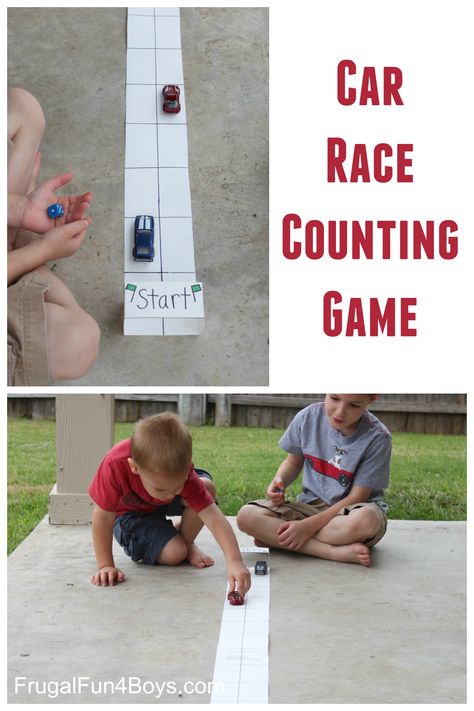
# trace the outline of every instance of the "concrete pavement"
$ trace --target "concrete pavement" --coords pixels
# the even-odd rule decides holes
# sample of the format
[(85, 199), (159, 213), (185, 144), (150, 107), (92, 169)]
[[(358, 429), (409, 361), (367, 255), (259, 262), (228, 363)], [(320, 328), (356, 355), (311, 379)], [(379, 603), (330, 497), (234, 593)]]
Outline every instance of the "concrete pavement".
[[(390, 521), (388, 532), (374, 552), (374, 566), (368, 569), (355, 565), (329, 562), (281, 552), (271, 552), (270, 645), (269, 703), (466, 703), (466, 524), (461, 522)], [(62, 702), (209, 703), (209, 694), (204, 686), (212, 677), (226, 583), (225, 567), (222, 554), (206, 529), (199, 535), (199, 545), (216, 558), (216, 565), (202, 572), (185, 565), (174, 568), (152, 568), (133, 563), (118, 549), (115, 560), (127, 575), (127, 581), (113, 588), (96, 588), (88, 582), (94, 567), (89, 526), (50, 526), (45, 519), (9, 558), (9, 701), (15, 703)], [(53, 696), (59, 682), (69, 691), (80, 676), (85, 679), (82, 691), (48, 699), (46, 682)], [(123, 685), (113, 695), (104, 682), (117, 683), (132, 684), (131, 693), (122, 693)], [(177, 696), (185, 681), (201, 683), (193, 693)], [(153, 682), (169, 682), (158, 700), (150, 691)], [(252, 545), (248, 536), (238, 532), (240, 545)], [(254, 564), (256, 554), (243, 554), (248, 565)]]

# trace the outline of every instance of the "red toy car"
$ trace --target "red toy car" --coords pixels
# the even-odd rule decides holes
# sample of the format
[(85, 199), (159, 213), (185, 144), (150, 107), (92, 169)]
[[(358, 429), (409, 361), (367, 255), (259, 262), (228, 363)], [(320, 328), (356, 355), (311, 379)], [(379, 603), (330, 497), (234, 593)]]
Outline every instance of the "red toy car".
[(244, 604), (244, 599), (241, 594), (237, 591), (232, 591), (234, 592), (229, 592), (227, 597), (231, 605), (240, 605)]
[(165, 85), (163, 88), (164, 103), (163, 104), (163, 111), (167, 113), (179, 113), (181, 109), (179, 98), (180, 96), (180, 91), (179, 86), (175, 85)]

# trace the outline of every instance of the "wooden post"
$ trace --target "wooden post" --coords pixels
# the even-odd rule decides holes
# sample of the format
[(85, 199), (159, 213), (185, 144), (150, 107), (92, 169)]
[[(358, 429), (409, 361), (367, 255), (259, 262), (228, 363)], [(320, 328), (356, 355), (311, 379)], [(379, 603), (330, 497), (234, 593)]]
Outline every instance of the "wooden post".
[(206, 423), (206, 394), (179, 394), (178, 399), (178, 414), (185, 424), (200, 426)]
[(215, 426), (231, 426), (232, 395), (216, 394), (215, 399)]
[(102, 458), (113, 444), (114, 406), (114, 395), (75, 394), (56, 396), (56, 436), (57, 458), (57, 482), (49, 496), (49, 519), (51, 524), (83, 524), (91, 522), (93, 503), (86, 490)]

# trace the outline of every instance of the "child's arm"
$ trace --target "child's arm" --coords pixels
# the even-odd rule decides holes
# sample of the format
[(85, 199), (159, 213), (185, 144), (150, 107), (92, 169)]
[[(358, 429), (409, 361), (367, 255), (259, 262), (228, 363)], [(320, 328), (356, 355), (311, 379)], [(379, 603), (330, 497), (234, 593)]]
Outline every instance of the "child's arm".
[(91, 582), (96, 585), (113, 585), (117, 582), (122, 582), (125, 578), (124, 573), (119, 569), (115, 567), (112, 550), (113, 528), (117, 513), (106, 511), (95, 504), (92, 519), (92, 535), (97, 564), (97, 571), (91, 578)]
[(251, 586), (250, 572), (243, 563), (236, 537), (232, 528), (229, 523), (216, 504), (211, 504), (199, 513), (200, 518), (209, 529), (223, 551), (227, 563), (229, 586), (229, 590), (232, 591), (237, 587), (243, 598)]
[(277, 534), (281, 545), (292, 550), (297, 550), (301, 547), (331, 520), (335, 517), (342, 508), (358, 503), (365, 502), (370, 495), (372, 489), (365, 487), (353, 486), (348, 495), (320, 513), (302, 520), (282, 523), (277, 530)]
[(21, 276), (35, 269), (48, 261), (65, 257), (72, 256), (79, 248), (83, 241), (88, 227), (91, 222), (90, 218), (85, 218), (52, 229), (26, 245), (8, 253), (8, 286)]
[(267, 489), (267, 495), (275, 505), (281, 505), (285, 500), (284, 490), (297, 478), (304, 464), (304, 457), (301, 455), (296, 455), (290, 453), (280, 465), (274, 478)]

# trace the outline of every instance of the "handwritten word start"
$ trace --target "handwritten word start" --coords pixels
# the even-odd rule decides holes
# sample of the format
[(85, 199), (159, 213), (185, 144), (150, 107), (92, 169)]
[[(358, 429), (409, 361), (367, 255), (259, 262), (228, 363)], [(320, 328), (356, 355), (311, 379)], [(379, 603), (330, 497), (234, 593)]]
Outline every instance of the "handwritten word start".
[(201, 283), (178, 282), (144, 281), (139, 280), (135, 282), (126, 282), (125, 287), (126, 296), (125, 301), (125, 317), (142, 318), (162, 316), (171, 316), (177, 318), (187, 317), (200, 318), (204, 317), (203, 307), (203, 292)]

